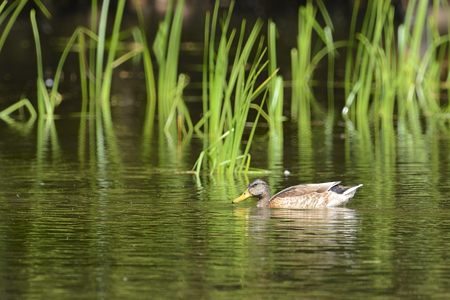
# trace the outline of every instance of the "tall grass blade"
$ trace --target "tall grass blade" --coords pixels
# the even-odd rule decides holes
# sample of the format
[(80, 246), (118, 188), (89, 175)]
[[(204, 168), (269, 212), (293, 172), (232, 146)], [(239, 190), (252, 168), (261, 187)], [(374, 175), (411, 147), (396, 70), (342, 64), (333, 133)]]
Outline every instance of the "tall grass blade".
[[(10, 32), (12, 27), (15, 23), (19, 15), (28, 1), (29, 0), (21, 0), (19, 1), (18, 1), (16, 6), (11, 6), (15, 8), (14, 9), (11, 16), (8, 21), (3, 30), (0, 34), (0, 53), (8, 36)], [(7, 2), (5, 0), (2, 4), (2, 10), (5, 6)], [(6, 10), (2, 13), (6, 16), (9, 14)]]
[[(269, 94), (267, 103), (270, 122), (271, 127), (281, 126), (280, 122), (282, 122), (283, 118), (283, 101), (284, 103), (283, 94), (283, 79), (281, 75), (277, 75), (275, 79), (270, 82), (269, 87)], [(268, 62), (268, 72), (269, 76), (277, 71), (278, 68), (277, 63), (276, 38), (277, 32), (276, 26), (273, 21), (269, 21), (268, 30)]]
[[(184, 0), (177, 1), (174, 12), (173, 9), (173, 0), (169, 0), (168, 6), (164, 20), (160, 25), (153, 46), (156, 59), (159, 68), (158, 72), (157, 97), (159, 124), (159, 128), (165, 132), (167, 136), (173, 137), (184, 130), (182, 127), (191, 125), (183, 122), (179, 123), (178, 120), (188, 120), (191, 118), (186, 115), (189, 112), (184, 108), (184, 104), (177, 95), (177, 92), (184, 90), (180, 87), (185, 84), (178, 83), (178, 61), (179, 57), (184, 5)], [(175, 105), (177, 107), (176, 111), (179, 114), (177, 118), (170, 118), (171, 122), (168, 128), (167, 120), (173, 111)]]
[(98, 30), (98, 41), (96, 47), (96, 54), (95, 77), (95, 90), (93, 96), (97, 101), (100, 105), (101, 101), (100, 94), (103, 78), (104, 54), (105, 50), (106, 36), (106, 30), (107, 20), (109, 5), (109, 0), (104, 0), (102, 4), (99, 23)]
[(110, 115), (110, 99), (111, 87), (114, 63), (116, 56), (117, 49), (119, 41), (120, 29), (125, 6), (126, 0), (119, 0), (117, 4), (116, 12), (112, 31), (107, 60), (106, 61), (106, 67), (103, 75), (101, 94), (102, 111), (107, 115)]
[(143, 10), (138, 9), (137, 13), (139, 25), (139, 29), (137, 35), (137, 41), (142, 45), (143, 53), (143, 59), (145, 79), (146, 93), (147, 95), (146, 112), (144, 128), (144, 132), (145, 140), (149, 140), (153, 132), (153, 126), (155, 117), (156, 101), (157, 101), (156, 94), (156, 86), (152, 59), (149, 46), (147, 41), (145, 27), (144, 17), (142, 11)]
[(53, 120), (54, 105), (51, 101), (50, 96), (45, 85), (44, 80), (43, 66), (42, 57), (42, 53), (38, 27), (36, 19), (36, 13), (34, 9), (30, 13), (30, 17), (34, 39), (35, 40), (36, 50), (37, 76), (37, 90), (38, 108), (38, 112), (40, 117), (46, 117)]

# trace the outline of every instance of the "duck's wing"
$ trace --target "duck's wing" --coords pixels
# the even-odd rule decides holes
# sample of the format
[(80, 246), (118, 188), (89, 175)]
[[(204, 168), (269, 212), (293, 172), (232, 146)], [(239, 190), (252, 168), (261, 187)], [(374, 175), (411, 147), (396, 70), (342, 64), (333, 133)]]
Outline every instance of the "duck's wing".
[(276, 198), (277, 199), (289, 198), (298, 197), (304, 196), (313, 193), (323, 193), (329, 191), (333, 187), (339, 184), (340, 180), (335, 182), (331, 182), (312, 184), (305, 184), (293, 186), (287, 188), (279, 192), (271, 197), (271, 200)]

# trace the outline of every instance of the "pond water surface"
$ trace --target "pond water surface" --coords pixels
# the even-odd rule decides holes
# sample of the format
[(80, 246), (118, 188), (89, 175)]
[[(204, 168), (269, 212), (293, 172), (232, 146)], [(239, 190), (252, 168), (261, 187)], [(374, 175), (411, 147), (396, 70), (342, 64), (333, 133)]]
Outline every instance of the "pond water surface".
[[(56, 134), (52, 135), (52, 125), (41, 124), (27, 133), (6, 127), (0, 128), (0, 258), (0, 295), (4, 298), (79, 298), (279, 298), (364, 298), (397, 299), (425, 298), (444, 299), (450, 297), (450, 237), (449, 138), (436, 132), (417, 137), (395, 135), (390, 139), (374, 138), (374, 143), (359, 145), (357, 138), (338, 126), (329, 134), (322, 125), (313, 126), (309, 139), (298, 137), (297, 130), (286, 124), (284, 142), (260, 134), (254, 145), (254, 166), (268, 169), (271, 173), (232, 179), (204, 176), (199, 180), (184, 171), (191, 169), (202, 144), (195, 140), (188, 147), (171, 149), (164, 143), (150, 143), (150, 147), (142, 147), (143, 140), (132, 125), (116, 121), (116, 152), (98, 142), (95, 146), (80, 147), (78, 132), (79, 119), (75, 117), (55, 121)], [(242, 192), (249, 180), (257, 177), (267, 179), (274, 191), (297, 183), (339, 180), (346, 184), (365, 184), (346, 208), (308, 210), (276, 210), (256, 209), (254, 200), (234, 206), (230, 201)], [(270, 147), (275, 147), (285, 155), (274, 155)], [(282, 174), (285, 169), (291, 171), (289, 177)]]

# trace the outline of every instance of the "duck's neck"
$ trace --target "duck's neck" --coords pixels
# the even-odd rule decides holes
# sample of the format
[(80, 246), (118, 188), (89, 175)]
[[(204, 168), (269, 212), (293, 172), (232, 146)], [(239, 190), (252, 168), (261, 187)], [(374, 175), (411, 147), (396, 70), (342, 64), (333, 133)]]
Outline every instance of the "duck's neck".
[(270, 196), (269, 191), (264, 192), (259, 198), (259, 201), (257, 203), (257, 207), (268, 207), (269, 205), (270, 200)]

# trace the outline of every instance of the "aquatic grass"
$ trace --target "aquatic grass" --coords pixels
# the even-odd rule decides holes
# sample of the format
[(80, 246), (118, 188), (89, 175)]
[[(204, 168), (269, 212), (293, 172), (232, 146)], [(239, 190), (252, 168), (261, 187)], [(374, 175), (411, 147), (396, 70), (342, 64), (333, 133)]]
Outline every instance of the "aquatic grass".
[(173, 102), (166, 120), (164, 128), (164, 131), (169, 138), (171, 138), (171, 128), (175, 123), (177, 130), (178, 142), (183, 142), (184, 139), (185, 143), (191, 135), (193, 131), (193, 124), (189, 112), (188, 108), (184, 102), (183, 95), (183, 89), (187, 86), (188, 82), (188, 77), (184, 74), (180, 74), (177, 83), (175, 92), (173, 96)]
[[(369, 17), (369, 24), (375, 24), (359, 37), (361, 42), (359, 45), (361, 56), (361, 68), (356, 76), (360, 75), (358, 79), (361, 83), (361, 88), (357, 96), (356, 107), (356, 113), (358, 117), (358, 120), (363, 120), (361, 116), (367, 116), (370, 102), (370, 95), (372, 91), (374, 74), (376, 66), (376, 61), (374, 58), (376, 46), (382, 42), (382, 34), (389, 11), (392, 8), (389, 1), (369, 1), (368, 5)], [(376, 45), (373, 47), (368, 47), (368, 45)]]
[(98, 39), (95, 46), (95, 65), (94, 69), (95, 79), (95, 88), (92, 97), (97, 100), (97, 105), (100, 101), (103, 102), (100, 96), (100, 92), (102, 89), (102, 74), (104, 70), (104, 58), (105, 52), (106, 34), (106, 30), (108, 11), (110, 0), (104, 0), (102, 4), (99, 17), (98, 25), (98, 29), (97, 36), (98, 34)]
[[(147, 42), (142, 37), (142, 33), (137, 32), (136, 28), (129, 31), (131, 33), (126, 35), (121, 32), (121, 25), (126, 2), (125, 0), (120, 0), (117, 4), (112, 24), (112, 29), (110, 37), (106, 34), (109, 12), (110, 1), (103, 1), (100, 11), (100, 15), (97, 15), (98, 10), (97, 1), (92, 1), (91, 12), (90, 28), (78, 27), (67, 43), (65, 49), (73, 45), (72, 38), (78, 37), (78, 43), (75, 48), (79, 55), (80, 73), (80, 86), (82, 93), (82, 98), (85, 102), (89, 101), (89, 105), (83, 104), (90, 113), (110, 115), (110, 97), (112, 86), (113, 71), (121, 65), (134, 57), (141, 55), (145, 57), (148, 56), (148, 46), (143, 42)], [(130, 50), (119, 54), (119, 47), (127, 36), (132, 36), (136, 45)]]
[[(23, 10), (25, 6), (30, 0), (16, 0), (9, 3), (9, 6), (7, 0), (5, 0), (0, 3), (0, 26), (8, 19), (7, 23), (3, 29), (0, 33), (0, 53), (8, 36), (10, 32), (18, 17)], [(32, 0), (40, 11), (45, 17), (50, 18), (51, 14), (43, 3), (39, 0)]]
[(87, 72), (88, 59), (86, 55), (86, 39), (84, 34), (78, 34), (78, 51), (79, 69), (80, 79), (81, 101), (82, 101), (81, 108), (81, 113), (86, 114), (88, 110), (89, 93), (88, 86), (88, 70)]
[(334, 111), (334, 84), (335, 62), (335, 48), (340, 47), (346, 43), (338, 42), (334, 42), (333, 35), (334, 27), (330, 16), (323, 1), (315, 1), (318, 7), (322, 17), (324, 20), (325, 26), (323, 29), (323, 35), (321, 38), (325, 46), (327, 57), (327, 64), (328, 62), (327, 71), (327, 88), (328, 108), (330, 112)]
[[(205, 20), (205, 44), (203, 74), (203, 117), (196, 126), (197, 131), (204, 130), (201, 134), (204, 140), (204, 148), (193, 167), (198, 176), (203, 169), (209, 169), (210, 173), (223, 174), (245, 173), (249, 171), (251, 157), (249, 152), (260, 115), (269, 118), (262, 108), (268, 95), (268, 86), (275, 76), (276, 70), (265, 79), (261, 79), (262, 73), (268, 68), (267, 51), (261, 38), (257, 43), (262, 27), (262, 22), (258, 19), (246, 36), (246, 21), (242, 21), (238, 39), (234, 40), (236, 29), (228, 30), (234, 2), (232, 2), (220, 29), (220, 35), (217, 28), (219, 4), (217, 0), (212, 16), (208, 13)], [(245, 150), (241, 149), (250, 110), (255, 110), (256, 115), (249, 132)], [(261, 95), (263, 96), (260, 104), (253, 103)], [(230, 51), (233, 46), (236, 50), (232, 58)], [(216, 43), (216, 35), (220, 37)], [(250, 60), (252, 52), (254, 60)]]
[[(160, 24), (153, 45), (153, 49), (158, 66), (157, 96), (159, 128), (165, 132), (168, 137), (172, 137), (181, 132), (192, 132), (188, 109), (185, 109), (184, 102), (179, 94), (184, 88), (187, 82), (187, 75), (178, 75), (178, 66), (184, 6), (184, 0), (178, 0), (173, 10), (174, 1), (170, 0), (167, 9), (164, 19)], [(176, 113), (176, 117), (172, 118), (174, 110)]]
[(428, 1), (421, 0), (417, 1), (411, 1), (407, 9), (405, 23), (401, 25), (398, 30), (399, 40), (398, 50), (399, 60), (403, 63), (399, 65), (399, 74), (402, 78), (398, 86), (398, 99), (397, 103), (398, 111), (398, 115), (400, 122), (404, 122), (407, 116), (410, 125), (415, 128), (414, 132), (420, 132), (420, 125), (418, 121), (419, 117), (417, 98), (417, 89), (420, 88), (420, 84), (417, 80), (417, 68), (420, 64), (422, 54), (421, 51), (421, 42), (426, 28), (425, 23), (428, 5)]
[[(36, 145), (36, 158), (37, 168), (41, 168), (47, 163), (50, 158), (50, 161), (58, 161), (61, 157), (61, 149), (55, 124), (54, 119), (46, 118), (38, 118), (37, 124)], [(51, 155), (50, 157), (46, 156)]]
[[(281, 123), (283, 120), (284, 86), (283, 78), (281, 75), (277, 75), (270, 83), (268, 88), (269, 90), (269, 94), (267, 103), (269, 119), (269, 125), (273, 131), (276, 127), (282, 127)], [(276, 24), (272, 21), (269, 21), (268, 26), (268, 75), (274, 74), (278, 71), (277, 60), (276, 40), (277, 32)]]
[(37, 92), (38, 112), (40, 117), (46, 117), (50, 119), (53, 119), (54, 110), (56, 105), (56, 99), (51, 99), (44, 81), (42, 54), (40, 39), (36, 17), (35, 9), (30, 12), (30, 18), (32, 27), (33, 35), (35, 41), (36, 53), (37, 75), (37, 80), (36, 78), (37, 86)]
[(445, 59), (443, 51), (439, 50), (445, 50), (445, 46), (449, 45), (450, 39), (449, 35), (444, 37), (435, 37), (423, 56), (417, 71), (416, 79), (419, 84), (416, 92), (418, 104), (425, 115), (439, 114), (441, 111), (440, 94), (441, 96), (441, 76)]
[[(117, 166), (121, 165), (119, 151), (113, 127), (110, 104), (110, 97), (113, 69), (119, 65), (115, 63), (117, 52), (118, 44), (120, 37), (120, 29), (125, 6), (125, 0), (118, 1), (113, 21), (113, 26), (109, 43), (109, 48), (106, 47), (106, 29), (110, 0), (104, 0), (101, 7), (98, 23), (97, 39), (95, 44), (96, 50), (92, 57), (92, 62), (96, 64), (92, 67), (95, 75), (93, 86), (95, 86), (94, 94), (90, 96), (95, 104), (92, 104), (95, 111), (95, 133), (98, 159), (108, 157), (104, 152), (107, 143), (112, 162)], [(108, 49), (107, 57), (105, 61), (106, 49)]]
[(6, 7), (8, 1), (3, 1), (0, 7), (0, 26), (7, 19), (8, 15), (11, 15), (8, 20), (3, 30), (0, 34), (0, 53), (8, 36), (13, 26), (24, 7), (27, 4), (28, 0), (19, 0), (17, 1), (13, 1), (9, 7)]
[[(396, 69), (396, 64), (390, 65), (387, 62), (388, 57), (384, 51), (392, 45), (386, 44), (382, 48), (383, 31), (386, 27), (386, 18), (392, 11), (389, 1), (368, 1), (367, 7), (362, 28), (360, 33), (355, 34), (353, 27), (351, 31), (355, 38), (351, 38), (352, 42), (357, 44), (356, 53), (356, 57), (352, 66), (352, 54), (354, 49), (349, 49), (347, 58), (351, 60), (347, 62), (346, 76), (347, 81), (346, 86), (346, 91), (347, 101), (342, 113), (346, 116), (349, 111), (352, 113), (352, 120), (356, 115), (358, 121), (364, 122), (362, 116), (366, 116), (367, 121), (374, 118), (368, 118), (369, 111), (370, 97), (373, 92), (379, 96), (378, 92), (380, 89), (379, 79), (388, 84), (393, 83), (397, 80), (391, 76), (392, 72), (388, 70)], [(396, 86), (389, 85), (390, 89), (385, 85), (384, 91), (391, 91)], [(355, 3), (354, 10), (359, 9), (359, 3)], [(356, 18), (355, 10), (351, 18)], [(374, 98), (376, 103), (379, 103), (378, 98)], [(349, 88), (352, 84), (353, 86), (351, 92)], [(353, 106), (355, 109), (350, 110)]]
[[(96, 56), (98, 40), (97, 36), (96, 40), (90, 39), (89, 42), (89, 53), (88, 60), (89, 64), (86, 67), (88, 77), (82, 77), (82, 80), (86, 80), (87, 82), (89, 94), (88, 93), (89, 104), (89, 108), (88, 110), (91, 115), (94, 115), (96, 111), (96, 99), (95, 95), (96, 91), (96, 83), (95, 79), (96, 77), (95, 70)], [(97, 0), (91, 0), (91, 12), (89, 25), (89, 29), (93, 32), (98, 32), (98, 17), (99, 19), (98, 10), (98, 5)], [(80, 48), (80, 51), (86, 52), (85, 48)]]
[[(0, 4), (0, 20), (3, 20), (3, 14), (2, 14), (5, 7), (8, 2), (5, 0)], [(1, 26), (1, 21), (0, 24)]]
[(9, 106), (1, 111), (0, 112), (0, 119), (10, 125), (17, 123), (17, 121), (13, 116), (14, 113), (18, 112), (22, 115), (24, 115), (23, 110), (25, 109), (29, 112), (29, 117), (27, 123), (32, 124), (36, 120), (37, 116), (37, 115), (36, 111), (31, 103), (27, 98), (24, 98), (20, 100)]
[[(283, 123), (284, 119), (283, 115), (284, 95), (284, 83), (282, 75), (276, 75), (270, 82), (268, 86), (267, 109), (269, 128), (268, 153), (268, 168), (272, 171), (282, 168), (283, 164), (283, 146), (284, 142), (283, 129)], [(276, 25), (273, 21), (269, 21), (268, 26), (267, 40), (268, 44), (268, 75), (274, 74), (278, 71), (276, 42), (277, 36), (277, 30)], [(268, 179), (273, 186), (275, 184), (274, 180)]]
[[(108, 56), (106, 62), (105, 68), (102, 75), (101, 88), (100, 92), (102, 112), (107, 115), (110, 115), (110, 97), (112, 80), (113, 70), (115, 66), (120, 65), (120, 63), (115, 64), (117, 49), (119, 41), (121, 24), (125, 6), (126, 0), (118, 0), (117, 6), (113, 24), (113, 27), (110, 39), (108, 52)], [(105, 30), (104, 23), (105, 23), (103, 18), (106, 18), (104, 11), (104, 6), (106, 6), (106, 15), (108, 7), (104, 4), (109, 1), (105, 0), (103, 3), (100, 19), (101, 28), (99, 34), (99, 43), (104, 43)], [(101, 66), (101, 58), (98, 62), (97, 68)], [(102, 45), (97, 49), (104, 49), (104, 45)], [(96, 53), (100, 56), (102, 55), (99, 52)], [(121, 60), (121, 62), (125, 61), (126, 60)], [(97, 69), (97, 74), (99, 72)]]
[(345, 73), (344, 77), (345, 91), (345, 96), (348, 97), (352, 88), (354, 81), (352, 75), (353, 75), (354, 55), (354, 50), (356, 46), (356, 27), (361, 1), (359, 0), (355, 0), (354, 2), (349, 30), (348, 42), (346, 54)]
[[(119, 41), (121, 38), (120, 27), (126, 1), (122, 0), (118, 2), (113, 21), (112, 31), (107, 44), (106, 29), (108, 14), (109, 1), (103, 1), (99, 21), (99, 26), (94, 25), (96, 21), (92, 20), (93, 29), (99, 28), (97, 33), (85, 27), (78, 27), (66, 43), (59, 60), (53, 80), (53, 85), (49, 91), (44, 83), (42, 58), (39, 35), (34, 10), (30, 16), (35, 40), (38, 72), (37, 81), (39, 115), (49, 119), (53, 119), (55, 107), (60, 102), (60, 96), (58, 92), (59, 84), (64, 64), (70, 52), (74, 50), (78, 52), (80, 77), (80, 84), (82, 95), (81, 106), (82, 116), (80, 120), (80, 145), (79, 153), (80, 159), (84, 159), (84, 152), (85, 142), (81, 140), (86, 137), (86, 122), (91, 119), (86, 118), (87, 114), (95, 118), (93, 126), (89, 126), (90, 146), (96, 145), (97, 157), (103, 157), (107, 154), (103, 152), (107, 142), (108, 150), (111, 154), (111, 161), (120, 166), (120, 156), (113, 128), (110, 106), (110, 95), (113, 70), (128, 60), (143, 53), (143, 46), (139, 45), (131, 50), (119, 55), (118, 50)], [(89, 56), (85, 55), (89, 46)]]
[[(444, 56), (441, 49), (448, 41), (448, 36), (440, 37), (431, 29), (424, 25), (427, 17), (428, 1), (416, 0), (409, 3), (404, 21), (399, 27), (395, 36), (394, 11), (390, 1), (368, 1), (361, 32), (356, 34), (352, 41), (356, 46), (356, 58), (351, 60), (351, 55), (347, 54), (346, 73), (346, 89), (347, 101), (343, 111), (345, 116), (350, 113), (350, 119), (356, 119), (357, 123), (364, 123), (370, 120), (378, 124), (379, 119), (383, 120), (383, 127), (393, 126), (394, 114), (398, 114), (398, 122), (400, 130), (407, 124), (415, 132), (420, 133), (420, 116), (440, 115), (441, 105), (439, 100), (440, 90), (440, 76), (444, 63)], [(431, 38), (424, 49), (424, 35), (427, 30), (431, 30)], [(354, 11), (351, 22), (357, 18)], [(356, 31), (352, 23), (351, 32)], [(354, 49), (349, 49), (348, 53), (352, 53)], [(360, 3), (355, 3), (355, 10)], [(433, 5), (437, 5), (436, 0)]]
[(143, 59), (145, 79), (146, 93), (147, 96), (146, 111), (144, 129), (144, 140), (149, 140), (153, 132), (153, 128), (155, 116), (156, 103), (157, 99), (156, 94), (156, 88), (155, 77), (153, 69), (153, 63), (148, 42), (146, 36), (144, 17), (141, 9), (137, 9), (137, 14), (139, 27), (137, 31), (135, 40), (142, 45), (143, 53), (142, 52)]
[[(82, 47), (84, 47), (84, 36), (88, 36), (94, 40), (97, 38), (95, 34), (83, 27), (78, 27), (66, 43), (58, 62), (55, 73), (52, 79), (52, 85), (50, 89), (46, 87), (44, 80), (42, 54), (39, 31), (36, 19), (36, 15), (34, 9), (30, 13), (31, 24), (36, 47), (37, 85), (38, 111), (40, 116), (45, 116), (49, 118), (53, 118), (55, 108), (61, 101), (61, 96), (58, 91), (59, 86), (62, 75), (64, 65), (69, 54), (73, 48), (76, 42), (81, 40)], [(81, 89), (83, 94), (87, 93), (86, 84), (84, 80), (86, 77), (85, 62), (85, 58), (80, 50), (80, 59)], [(84, 94), (83, 98), (87, 96)]]
[[(118, 54), (118, 47), (120, 40), (120, 27), (126, 1), (122, 0), (118, 2), (114, 19), (112, 32), (109, 38), (108, 47), (106, 47), (106, 24), (108, 16), (109, 1), (104, 1), (98, 27), (98, 34), (91, 29), (96, 29), (95, 22), (91, 19), (93, 28), (89, 29), (82, 26), (76, 28), (70, 38), (66, 41), (53, 78), (53, 84), (48, 97), (53, 103), (58, 96), (58, 90), (62, 72), (65, 62), (70, 52), (75, 50), (78, 54), (79, 61), (80, 81), (80, 87), (82, 94), (82, 111), (87, 110), (87, 99), (100, 107), (100, 111), (107, 115), (110, 114), (109, 102), (113, 70), (131, 58), (143, 53), (144, 51), (144, 46), (140, 45), (125, 53), (119, 56)], [(35, 17), (32, 17), (32, 23), (38, 54), (38, 78), (42, 73), (42, 64), (39, 34)], [(90, 103), (89, 110), (98, 111)], [(88, 43), (90, 50), (89, 57), (86, 55)]]
[[(90, 129), (96, 128), (90, 133), (91, 145), (97, 144), (99, 151), (104, 147), (104, 142), (108, 142), (110, 151), (114, 152), (114, 158), (118, 157), (118, 151), (112, 126), (112, 121), (110, 109), (110, 95), (113, 71), (123, 63), (136, 56), (142, 55), (144, 63), (144, 68), (147, 78), (153, 73), (150, 54), (145, 38), (145, 34), (138, 29), (130, 30), (136, 43), (132, 49), (123, 53), (119, 53), (119, 43), (128, 36), (121, 33), (120, 28), (126, 1), (120, 0), (118, 4), (114, 15), (111, 35), (107, 38), (106, 31), (110, 1), (103, 1), (97, 27), (97, 1), (92, 2), (93, 15), (91, 19), (91, 28), (77, 27), (70, 38), (66, 41), (53, 78), (51, 88), (47, 89), (44, 82), (42, 54), (40, 43), (39, 33), (34, 10), (30, 16), (36, 47), (37, 66), (38, 70), (37, 82), (39, 115), (53, 120), (55, 107), (59, 103), (61, 98), (58, 91), (63, 68), (67, 58), (72, 50), (78, 53), (80, 78), (81, 102), (80, 138), (86, 137), (86, 114), (95, 117), (95, 126), (89, 126)], [(150, 86), (147, 93), (154, 93), (154, 89)], [(84, 141), (79, 145), (84, 148)], [(81, 148), (80, 157), (84, 156)], [(150, 81), (146, 79), (147, 88)], [(100, 153), (97, 155), (105, 155)]]
[[(206, 135), (206, 142), (213, 141), (222, 135), (223, 130), (221, 128), (222, 110), (227, 99), (224, 95), (226, 89), (227, 73), (229, 66), (229, 61), (230, 49), (234, 41), (236, 30), (234, 29), (228, 32), (229, 25), (234, 5), (234, 1), (231, 2), (227, 13), (221, 27), (221, 32), (217, 47), (215, 41), (217, 33), (217, 27), (219, 7), (219, 1), (216, 1), (211, 19), (209, 11), (205, 20), (204, 53), (202, 83), (202, 100), (204, 116), (199, 124), (203, 124)], [(242, 42), (240, 39), (237, 45), (236, 53), (241, 52)], [(229, 85), (230, 91), (232, 90), (232, 85)], [(236, 54), (235, 59), (239, 56)], [(227, 107), (230, 103), (226, 103)]]
[[(319, 62), (324, 56), (329, 55), (329, 79), (333, 76), (334, 62), (333, 53), (336, 47), (333, 41), (331, 33), (332, 31), (332, 24), (327, 24), (324, 28), (319, 24), (316, 17), (317, 13), (317, 8), (313, 5), (311, 1), (308, 1), (305, 6), (300, 6), (298, 14), (298, 30), (296, 48), (291, 50), (292, 87), (291, 106), (291, 119), (300, 121), (306, 124), (310, 123), (311, 113), (311, 102), (314, 98), (312, 92), (310, 83), (313, 77), (314, 70)], [(326, 45), (316, 53), (312, 53), (311, 45), (314, 34), (318, 36), (320, 41)], [(330, 19), (322, 2), (320, 10), (324, 19), (329, 22)], [(327, 84), (330, 90), (333, 87)], [(330, 100), (330, 106), (332, 101)]]

